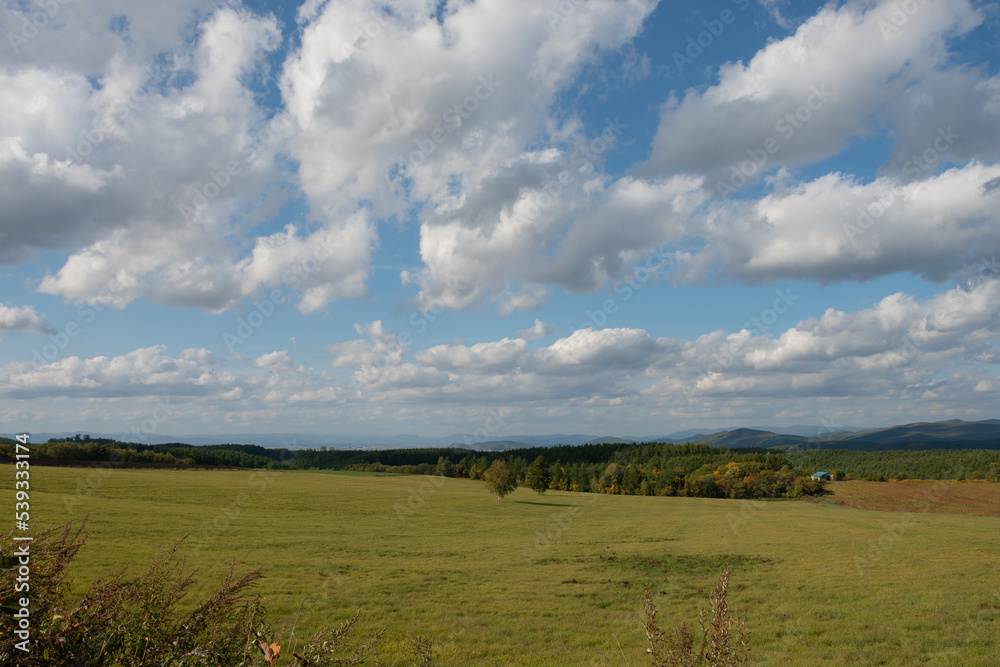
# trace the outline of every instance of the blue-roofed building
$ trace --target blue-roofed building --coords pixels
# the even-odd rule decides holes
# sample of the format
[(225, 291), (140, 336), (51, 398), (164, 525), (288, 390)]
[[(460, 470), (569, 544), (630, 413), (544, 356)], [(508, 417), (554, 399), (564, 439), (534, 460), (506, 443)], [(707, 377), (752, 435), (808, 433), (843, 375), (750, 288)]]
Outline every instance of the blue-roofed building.
[(828, 472), (823, 471), (819, 471), (810, 476), (813, 480), (832, 481), (832, 474)]

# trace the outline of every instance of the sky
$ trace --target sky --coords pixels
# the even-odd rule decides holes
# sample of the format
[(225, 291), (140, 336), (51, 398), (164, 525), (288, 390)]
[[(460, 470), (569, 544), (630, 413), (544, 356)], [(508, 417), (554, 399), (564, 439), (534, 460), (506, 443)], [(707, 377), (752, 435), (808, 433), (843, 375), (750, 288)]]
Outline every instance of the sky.
[(0, 9), (0, 308), (0, 431), (167, 435), (243, 433), (418, 434), (476, 433), (482, 440), (520, 433), (644, 436), (690, 428), (759, 425), (885, 426), (916, 421), (997, 418), (1000, 351), (1000, 6), (982, 1), (604, 0), (339, 0), (137, 3), (124, 0), (9, 0)]

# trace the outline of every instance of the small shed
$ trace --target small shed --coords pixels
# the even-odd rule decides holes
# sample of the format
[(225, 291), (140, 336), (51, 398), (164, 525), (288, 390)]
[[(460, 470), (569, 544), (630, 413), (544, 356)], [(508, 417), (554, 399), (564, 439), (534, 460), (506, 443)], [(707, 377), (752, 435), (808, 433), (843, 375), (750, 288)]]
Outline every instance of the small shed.
[(819, 471), (810, 476), (813, 480), (832, 481), (832, 474), (828, 472), (823, 471)]

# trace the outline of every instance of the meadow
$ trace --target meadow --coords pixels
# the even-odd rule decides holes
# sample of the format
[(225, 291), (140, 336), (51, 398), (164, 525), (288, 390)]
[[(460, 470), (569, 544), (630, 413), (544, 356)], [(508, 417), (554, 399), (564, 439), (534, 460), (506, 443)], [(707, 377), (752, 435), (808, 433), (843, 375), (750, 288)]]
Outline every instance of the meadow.
[[(187, 570), (198, 568), (189, 601), (209, 595), (233, 559), (239, 572), (261, 567), (265, 576), (257, 589), (267, 600), (271, 622), (288, 652), (323, 626), (339, 624), (361, 608), (358, 634), (387, 626), (383, 655), (391, 661), (405, 655), (411, 631), (432, 640), (436, 665), (648, 665), (642, 615), (644, 582), (652, 585), (662, 627), (695, 622), (725, 564), (732, 565), (731, 603), (745, 614), (752, 637), (752, 665), (995, 665), (1000, 663), (1000, 600), (996, 574), (1000, 569), (1000, 517), (920, 512), (904, 514), (801, 501), (746, 501), (674, 497), (618, 496), (549, 491), (542, 496), (522, 487), (501, 504), (487, 493), (483, 482), (454, 478), (261, 471), (95, 470), (33, 466), (32, 470), (32, 520), (36, 529), (86, 517), (90, 536), (69, 570), (75, 593), (129, 561), (137, 572), (176, 538), (189, 534), (178, 552)], [(5, 468), (2, 499), (13, 508), (12, 468)]]

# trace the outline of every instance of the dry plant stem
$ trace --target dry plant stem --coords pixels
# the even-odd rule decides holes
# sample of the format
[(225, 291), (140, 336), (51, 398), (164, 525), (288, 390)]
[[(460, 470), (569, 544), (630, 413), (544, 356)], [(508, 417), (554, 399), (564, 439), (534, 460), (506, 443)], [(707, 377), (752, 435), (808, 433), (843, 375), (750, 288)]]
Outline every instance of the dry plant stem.
[(649, 645), (647, 651), (651, 658), (653, 667), (699, 667), (703, 665), (714, 667), (729, 667), (747, 663), (749, 651), (749, 636), (744, 619), (736, 612), (730, 613), (727, 601), (730, 575), (730, 569), (727, 565), (711, 594), (708, 611), (701, 611), (699, 623), (702, 631), (701, 645), (698, 651), (694, 651), (695, 639), (687, 624), (683, 623), (673, 631), (663, 631), (656, 623), (657, 608), (653, 602), (649, 584), (645, 586), (644, 596), (645, 600), (644, 610), (646, 621), (643, 625)]

